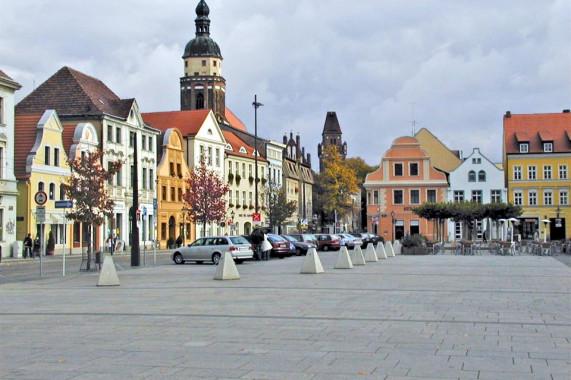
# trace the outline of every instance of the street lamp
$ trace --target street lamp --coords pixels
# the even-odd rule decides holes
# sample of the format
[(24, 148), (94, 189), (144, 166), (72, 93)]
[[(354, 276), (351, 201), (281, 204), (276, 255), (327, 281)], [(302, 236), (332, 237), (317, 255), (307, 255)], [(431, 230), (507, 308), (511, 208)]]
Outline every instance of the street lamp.
[(255, 110), (255, 139), (254, 144), (255, 170), (255, 180), (254, 178), (255, 186), (255, 213), (258, 213), (258, 162), (257, 158), (258, 154), (257, 143), (257, 109), (264, 105), (261, 103), (257, 102), (257, 95), (255, 95), (254, 100), (252, 104)]
[(394, 243), (395, 237), (395, 212), (393, 211), (392, 210), (390, 216), (391, 214), (392, 226), (392, 243)]
[[(233, 209), (230, 213), (230, 215), (232, 223), (230, 226), (231, 231), (232, 229), (232, 227), (235, 223), (235, 219), (234, 221), (235, 213)], [(230, 235), (232, 235), (232, 233), (230, 230)]]
[(544, 224), (544, 243), (546, 242), (547, 230), (547, 226), (549, 222), (550, 224), (550, 220), (548, 220), (546, 215), (545, 215), (543, 220), (542, 221)]

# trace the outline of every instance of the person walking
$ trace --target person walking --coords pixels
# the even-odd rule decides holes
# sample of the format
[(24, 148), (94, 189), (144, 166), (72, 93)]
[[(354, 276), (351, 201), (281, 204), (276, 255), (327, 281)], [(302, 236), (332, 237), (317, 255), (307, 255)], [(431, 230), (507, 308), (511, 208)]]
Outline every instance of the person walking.
[(272, 247), (272, 246), (268, 239), (266, 234), (263, 235), (263, 240), (260, 248), (262, 252), (262, 261), (268, 261)]
[(40, 244), (41, 246), (40, 237), (38, 236), (35, 237), (33, 244), (32, 258), (35, 257), (39, 257), (40, 253)]
[(32, 254), (33, 241), (32, 240), (31, 235), (32, 234), (28, 233), (24, 240), (24, 250), (23, 257), (25, 260), (28, 256), (31, 258), (33, 257)]

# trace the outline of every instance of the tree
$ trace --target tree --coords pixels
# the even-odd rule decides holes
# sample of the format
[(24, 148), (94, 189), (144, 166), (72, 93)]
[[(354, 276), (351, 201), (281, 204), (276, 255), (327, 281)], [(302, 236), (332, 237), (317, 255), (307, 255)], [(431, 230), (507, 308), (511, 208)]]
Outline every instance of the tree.
[[(94, 231), (94, 226), (101, 226), (106, 217), (113, 217), (114, 202), (108, 195), (105, 190), (105, 184), (110, 180), (118, 173), (122, 165), (122, 161), (109, 161), (107, 170), (101, 164), (103, 155), (102, 151), (97, 150), (93, 152), (87, 152), (83, 155), (74, 159), (67, 160), (71, 170), (71, 174), (62, 186), (67, 198), (75, 202), (73, 210), (66, 213), (66, 218), (89, 225), (90, 231)], [(90, 233), (88, 237), (88, 251), (87, 270), (90, 269), (92, 246), (92, 234)]]
[(367, 192), (364, 186), (364, 184), (367, 174), (372, 172), (377, 169), (376, 167), (368, 165), (363, 159), (359, 157), (353, 158), (347, 158), (344, 163), (355, 172), (358, 187), (360, 188), (361, 194), (361, 202), (360, 207), (361, 215), (361, 219), (358, 224), (359, 229), (361, 229), (361, 226), (366, 225), (367, 221), (366, 204), (366, 194)]
[(262, 197), (267, 201), (268, 215), (270, 226), (276, 226), (280, 229), (284, 222), (294, 214), (297, 208), (297, 201), (288, 201), (284, 188), (280, 186), (271, 179), (268, 185), (262, 192)]
[(219, 222), (225, 219), (226, 211), (226, 195), (229, 190), (229, 186), (222, 180), (217, 172), (207, 168), (205, 160), (201, 160), (200, 165), (191, 172), (186, 180), (187, 186), (187, 190), (183, 195), (183, 202), (185, 211), (188, 212), (189, 219), (193, 222), (202, 224), (203, 228), (203, 236), (205, 236), (207, 223), (215, 222)]
[(335, 146), (326, 146), (323, 151), (323, 158), (324, 168), (323, 172), (316, 176), (315, 180), (317, 192), (314, 204), (317, 209), (329, 214), (335, 212), (343, 214), (348, 214), (357, 205), (353, 205), (351, 195), (359, 191), (354, 171), (346, 165)]

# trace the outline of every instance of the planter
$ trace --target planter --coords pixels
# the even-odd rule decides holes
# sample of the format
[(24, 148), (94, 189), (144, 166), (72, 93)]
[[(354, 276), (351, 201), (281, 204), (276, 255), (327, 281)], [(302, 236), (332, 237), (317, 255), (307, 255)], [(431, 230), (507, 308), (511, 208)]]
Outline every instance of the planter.
[(417, 247), (403, 247), (402, 250), (402, 254), (405, 255), (427, 255), (428, 251), (427, 247), (419, 246), (415, 246)]

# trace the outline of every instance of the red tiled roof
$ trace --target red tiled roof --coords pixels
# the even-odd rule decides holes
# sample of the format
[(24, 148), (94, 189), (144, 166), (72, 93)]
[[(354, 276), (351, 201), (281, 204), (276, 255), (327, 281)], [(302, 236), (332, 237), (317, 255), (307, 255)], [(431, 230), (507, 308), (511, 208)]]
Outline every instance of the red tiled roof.
[[(229, 131), (223, 130), (223, 134), (226, 142), (232, 146), (233, 151), (226, 150), (226, 154), (248, 158), (253, 160), (254, 158), (253, 152), (254, 148), (249, 145), (233, 133)], [(258, 160), (264, 162), (267, 160), (263, 157), (258, 155)], [(244, 147), (247, 153), (241, 153), (240, 150), (241, 147)]]
[(71, 124), (67, 125), (63, 125), (62, 140), (66, 155), (67, 155), (68, 159), (72, 157), (69, 156), (70, 154), (71, 145), (73, 144), (73, 138), (77, 124)]
[(143, 113), (142, 116), (145, 123), (162, 131), (166, 131), (170, 128), (176, 128), (180, 130), (183, 136), (191, 136), (196, 135), (210, 112), (210, 109), (202, 109), (204, 110), (182, 111), (159, 112), (149, 113)]
[(518, 142), (526, 142), (530, 141), (529, 135), (525, 132), (515, 132), (515, 136)]
[(16, 149), (14, 149), (14, 172), (17, 179), (24, 179), (29, 177), (30, 173), (26, 173), (26, 161), (35, 142), (37, 134), (37, 125), (43, 114), (33, 114), (23, 115), (15, 114), (15, 129), (14, 142)]
[(243, 123), (230, 109), (226, 108), (225, 111), (225, 116), (230, 126), (243, 131), (245, 132), (247, 131), (246, 127)]
[(35, 114), (48, 109), (55, 109), (60, 117), (108, 114), (126, 119), (135, 99), (121, 99), (100, 80), (87, 75), (68, 67), (63, 67), (22, 100), (16, 107), (16, 112), (22, 114)]
[[(515, 154), (519, 153), (519, 141), (529, 141), (529, 153), (543, 153), (543, 141), (553, 141), (553, 153), (571, 152), (571, 117), (571, 113), (564, 113), (534, 114), (511, 114), (504, 116), (504, 140), (505, 152), (508, 154)], [(528, 140), (520, 140), (520, 133), (524, 133), (528, 135)]]

